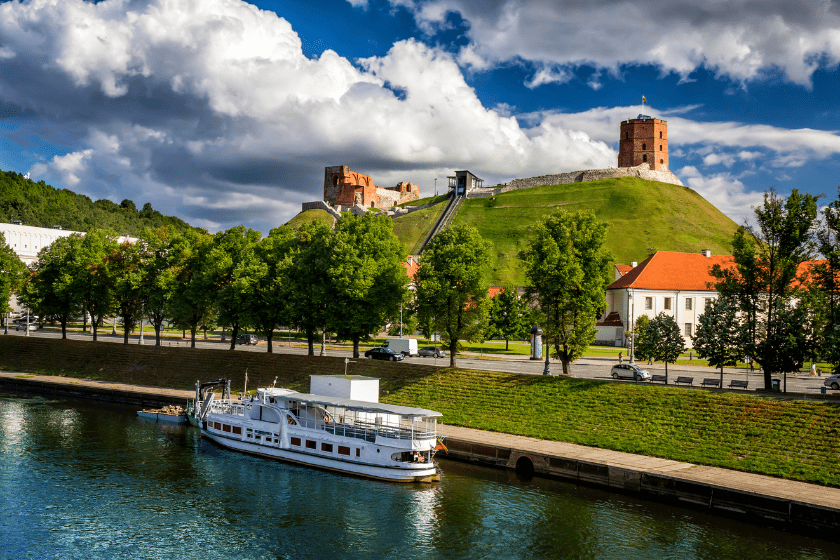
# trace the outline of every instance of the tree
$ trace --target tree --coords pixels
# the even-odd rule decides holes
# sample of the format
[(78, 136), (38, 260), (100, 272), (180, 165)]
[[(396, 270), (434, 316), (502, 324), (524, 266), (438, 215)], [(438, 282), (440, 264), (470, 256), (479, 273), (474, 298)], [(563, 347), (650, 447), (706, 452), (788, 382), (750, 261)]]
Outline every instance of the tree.
[(571, 362), (581, 356), (586, 347), (594, 341), (596, 334), (596, 317), (598, 312), (606, 308), (605, 291), (610, 282), (609, 269), (610, 256), (604, 249), (607, 224), (596, 220), (594, 214), (585, 210), (573, 213), (562, 210), (556, 214), (548, 217), (536, 228), (536, 236), (520, 254), (520, 258), (524, 263), (529, 284), (527, 291), (529, 299), (535, 303), (543, 316), (545, 339), (553, 342), (555, 357), (561, 360), (564, 374), (568, 375)]
[(292, 259), (287, 271), (289, 302), (289, 323), (306, 333), (308, 344), (308, 355), (314, 355), (314, 336), (317, 331), (325, 329), (329, 320), (328, 309), (330, 302), (335, 300), (329, 290), (330, 242), (332, 231), (325, 222), (310, 222), (302, 226), (296, 233), (296, 237), (292, 247)]
[(16, 293), (25, 280), (27, 271), (24, 264), (13, 250), (7, 245), (3, 234), (0, 232), (0, 313), (5, 314), (11, 310), (9, 303), (12, 294)]
[(114, 305), (117, 315), (122, 319), (124, 344), (128, 344), (130, 334), (136, 327), (140, 318), (144, 311), (144, 306), (142, 286), (144, 273), (143, 266), (144, 247), (142, 243), (131, 243), (127, 241), (118, 245), (105, 259), (110, 274)]
[(169, 228), (160, 228), (155, 230), (146, 229), (141, 233), (140, 242), (144, 250), (141, 266), (142, 277), (141, 281), (142, 299), (144, 303), (145, 315), (153, 326), (155, 331), (155, 346), (161, 346), (161, 331), (163, 323), (172, 316), (171, 302), (175, 292), (176, 278), (175, 272), (170, 261), (169, 248), (169, 242), (170, 232)]
[(517, 289), (512, 285), (507, 285), (502, 292), (492, 298), (489, 313), (488, 331), (485, 335), (489, 338), (499, 336), (505, 339), (507, 351), (509, 348), (509, 339), (527, 338), (531, 327), (531, 316), (526, 299), (519, 296)]
[(212, 287), (220, 324), (231, 326), (231, 340), (230, 351), (236, 348), (236, 339), (241, 328), (247, 328), (249, 324), (248, 300), (260, 274), (260, 265), (255, 252), (255, 247), (261, 236), (260, 232), (240, 226), (236, 226), (213, 236), (205, 262), (205, 272), (208, 276), (208, 284)]
[(408, 279), (405, 268), (406, 248), (393, 233), (393, 221), (385, 215), (366, 214), (362, 216), (348, 215), (339, 221), (330, 242), (331, 264), (328, 275), (334, 305), (330, 305), (329, 326), (337, 336), (351, 340), (353, 344), (353, 358), (359, 358), (359, 341), (374, 332), (378, 332), (385, 326), (388, 316), (395, 312), (406, 297)]
[(720, 367), (720, 381), (723, 388), (723, 367), (736, 365), (739, 358), (743, 356), (743, 342), (742, 325), (738, 313), (739, 309), (737, 303), (728, 297), (722, 296), (708, 304), (699, 318), (699, 324), (696, 332), (692, 339), (694, 347), (700, 357), (708, 360), (711, 367)]
[(796, 343), (797, 327), (791, 323), (795, 318), (807, 316), (807, 310), (795, 302), (807, 281), (799, 267), (811, 258), (814, 247), (813, 228), (817, 213), (817, 198), (808, 194), (801, 195), (795, 188), (787, 199), (783, 199), (772, 190), (765, 194), (763, 205), (755, 209), (757, 227), (745, 225), (737, 231), (733, 240), (733, 267), (713, 266), (711, 273), (717, 280), (715, 288), (721, 295), (733, 298), (744, 315), (746, 339), (744, 345), (745, 352), (759, 363), (763, 369), (765, 389), (772, 390), (772, 377), (775, 373), (791, 371), (803, 362), (807, 347)]
[(633, 342), (633, 356), (635, 359), (646, 360), (653, 358), (652, 340), (647, 337), (647, 326), (650, 322), (650, 318), (646, 315), (642, 315), (636, 318), (633, 335), (635, 339)]
[(824, 260), (812, 268), (814, 287), (818, 289), (820, 293), (822, 322), (821, 327), (821, 342), (820, 347), (824, 358), (836, 368), (840, 365), (840, 348), (837, 344), (840, 339), (840, 187), (838, 187), (838, 199), (833, 201), (824, 209), (822, 222), (816, 231), (817, 250), (823, 256)]
[(485, 329), (487, 314), (487, 288), (482, 272), (489, 263), (489, 243), (483, 240), (475, 228), (461, 225), (446, 229), (433, 238), (424, 250), (420, 258), (420, 266), (416, 274), (418, 311), (420, 322), (429, 321), (435, 332), (441, 332), (448, 346), (451, 367), (456, 367), (456, 357), (460, 339), (479, 341)]
[(105, 257), (117, 249), (114, 233), (101, 230), (92, 230), (81, 239), (76, 251), (76, 255), (71, 265), (71, 272), (74, 284), (74, 290), (82, 305), (82, 312), (91, 316), (91, 325), (93, 341), (97, 341), (98, 335), (98, 329), (105, 317), (113, 311), (113, 286), (110, 269)]
[(265, 333), (268, 353), (273, 353), (273, 338), (274, 330), (280, 323), (288, 323), (289, 304), (288, 279), (288, 269), (291, 265), (291, 255), (295, 238), (294, 230), (282, 226), (271, 230), (269, 234), (258, 243), (255, 249), (259, 264), (256, 280), (250, 294), (248, 308), (251, 314), (250, 321), (255, 327)]
[(668, 363), (675, 363), (680, 354), (685, 350), (685, 343), (678, 325), (673, 317), (662, 312), (649, 322), (644, 331), (643, 336), (649, 341), (651, 354), (655, 360), (665, 362), (665, 383), (668, 383)]
[(62, 328), (62, 338), (66, 338), (66, 327), (68, 320), (81, 312), (82, 306), (73, 288), (72, 264), (75, 258), (74, 248), (83, 237), (77, 233), (70, 236), (58, 238), (50, 245), (41, 249), (36, 260), (31, 266), (31, 275), (22, 292), (23, 299), (29, 308), (41, 317), (42, 323), (46, 317), (58, 318)]
[(195, 338), (197, 329), (213, 311), (212, 287), (204, 270), (205, 256), (209, 249), (211, 238), (205, 231), (188, 230), (172, 238), (170, 245), (170, 258), (176, 278), (175, 290), (171, 301), (173, 320), (180, 328), (189, 329), (191, 334), (191, 347), (195, 349)]

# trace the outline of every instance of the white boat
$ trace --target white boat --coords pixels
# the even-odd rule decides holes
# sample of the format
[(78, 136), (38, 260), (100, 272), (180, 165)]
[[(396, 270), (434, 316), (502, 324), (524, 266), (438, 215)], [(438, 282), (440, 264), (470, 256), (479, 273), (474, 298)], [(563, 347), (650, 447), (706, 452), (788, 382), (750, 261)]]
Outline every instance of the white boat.
[[(230, 399), (229, 381), (223, 380), (196, 385), (196, 398), (191, 420), (199, 426), (203, 435), (227, 448), (262, 456), (371, 478), (401, 482), (431, 482), (440, 478), (433, 460), (438, 441), (436, 423), (440, 413), (426, 409), (378, 403), (378, 379), (360, 376), (311, 376), (310, 394), (287, 389), (271, 387), (259, 388), (255, 397)], [(214, 385), (223, 385), (221, 399), (207, 389)]]

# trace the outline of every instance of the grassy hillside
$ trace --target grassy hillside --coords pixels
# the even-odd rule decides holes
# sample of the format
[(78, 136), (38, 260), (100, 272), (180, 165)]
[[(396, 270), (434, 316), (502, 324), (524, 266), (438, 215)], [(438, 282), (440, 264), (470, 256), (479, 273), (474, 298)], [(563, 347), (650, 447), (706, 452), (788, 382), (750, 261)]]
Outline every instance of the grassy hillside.
[(86, 232), (94, 228), (110, 229), (119, 234), (126, 233), (136, 236), (144, 229), (168, 226), (179, 232), (192, 227), (178, 218), (164, 215), (153, 209), (150, 203), (145, 203), (139, 211), (134, 202), (127, 199), (118, 204), (106, 199), (94, 200), (66, 189), (56, 189), (42, 181), (36, 183), (17, 173), (0, 171), (0, 221), (10, 222), (20, 219), (24, 225), (49, 228), (59, 224), (65, 229)]
[[(417, 254), (423, 241), (433, 227), (436, 223), (440, 215), (446, 207), (448, 197), (444, 197), (441, 201), (433, 206), (394, 219), (394, 232), (397, 236), (408, 248), (409, 254)], [(432, 199), (424, 199), (420, 201), (423, 205), (427, 203)]]
[(517, 256), (519, 249), (530, 239), (533, 228), (544, 216), (552, 214), (562, 207), (569, 210), (588, 209), (610, 224), (607, 237), (607, 248), (618, 263), (640, 262), (656, 250), (691, 252), (709, 249), (715, 254), (729, 254), (732, 237), (738, 225), (691, 189), (663, 183), (625, 177), (582, 183), (538, 187), (504, 193), (492, 198), (466, 200), (453, 223), (474, 225), (484, 238), (492, 243), (491, 266), (486, 278), (491, 285), (503, 285), (509, 282), (524, 286), (525, 278)]
[(300, 213), (284, 224), (294, 229), (297, 229), (308, 223), (316, 221), (322, 221), (332, 226), (335, 220), (331, 214), (324, 210), (320, 209), (310, 209)]

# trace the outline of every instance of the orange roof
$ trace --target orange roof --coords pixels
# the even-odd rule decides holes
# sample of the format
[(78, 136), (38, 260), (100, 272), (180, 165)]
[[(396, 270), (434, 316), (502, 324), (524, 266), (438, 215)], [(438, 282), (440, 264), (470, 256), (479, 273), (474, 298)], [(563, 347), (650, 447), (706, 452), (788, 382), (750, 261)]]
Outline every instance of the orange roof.
[(489, 298), (493, 298), (500, 294), (504, 292), (504, 287), (498, 286), (491, 286), (489, 287), (488, 288), (488, 296)]
[(633, 269), (633, 267), (629, 265), (620, 264), (616, 264), (615, 267), (621, 275), (622, 276), (626, 275), (627, 273)]
[(406, 268), (406, 272), (409, 278), (410, 282), (414, 282), (416, 274), (419, 269), (419, 264), (417, 256), (413, 255), (409, 255), (406, 260), (406, 261), (401, 264)]
[(723, 267), (733, 264), (733, 260), (731, 256), (714, 255), (707, 257), (700, 253), (687, 253), (658, 251), (610, 285), (607, 289), (620, 289), (632, 287), (640, 289), (708, 291), (707, 283), (715, 283), (716, 279), (709, 273), (710, 268), (717, 263)]

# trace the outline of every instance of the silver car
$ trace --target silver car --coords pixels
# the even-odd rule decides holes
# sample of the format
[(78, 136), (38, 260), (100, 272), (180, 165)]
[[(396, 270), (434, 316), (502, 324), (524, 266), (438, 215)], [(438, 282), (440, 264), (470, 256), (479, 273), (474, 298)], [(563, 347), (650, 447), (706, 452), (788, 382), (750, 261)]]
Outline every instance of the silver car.
[(442, 358), (446, 356), (445, 351), (439, 347), (432, 347), (423, 347), (418, 350), (418, 355), (422, 357), (433, 357)]
[(828, 377), (824, 380), (824, 385), (834, 390), (840, 389), (840, 374), (836, 374)]
[(650, 380), (651, 376), (648, 371), (632, 364), (619, 364), (613, 366), (611, 370), (611, 375), (614, 379), (623, 378), (628, 378), (640, 381)]

